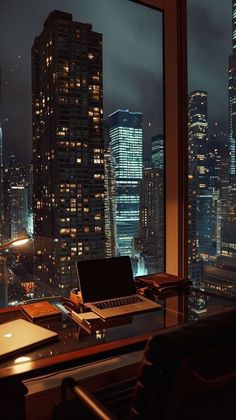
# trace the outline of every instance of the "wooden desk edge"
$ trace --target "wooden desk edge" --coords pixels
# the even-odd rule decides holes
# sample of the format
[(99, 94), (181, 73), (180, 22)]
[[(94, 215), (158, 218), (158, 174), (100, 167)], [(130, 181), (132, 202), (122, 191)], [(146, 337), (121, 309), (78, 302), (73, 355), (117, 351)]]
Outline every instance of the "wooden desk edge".
[[(1, 368), (0, 365), (0, 381), (12, 377), (18, 377), (18, 379), (23, 380), (31, 377), (44, 375), (50, 372), (56, 372), (67, 368), (71, 364), (78, 365), (78, 366), (83, 364), (83, 360), (91, 358), (96, 355), (101, 355), (97, 359), (102, 359), (102, 354), (108, 352), (109, 352), (112, 357), (112, 351), (123, 350), (125, 353), (125, 349), (143, 343), (143, 347), (148, 339), (158, 331), (154, 330), (141, 335), (118, 340), (109, 343), (105, 343), (72, 351), (46, 358), (45, 359), (32, 361)], [(89, 361), (85, 362), (89, 364)]]

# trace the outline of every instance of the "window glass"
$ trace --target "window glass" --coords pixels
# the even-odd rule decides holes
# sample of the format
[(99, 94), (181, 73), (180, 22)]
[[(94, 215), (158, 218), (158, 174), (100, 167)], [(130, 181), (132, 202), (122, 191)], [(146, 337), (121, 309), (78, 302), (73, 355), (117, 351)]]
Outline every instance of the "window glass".
[[(163, 88), (162, 13), (127, 0), (99, 0), (99, 9), (92, 0), (67, 1), (61, 0), (39, 3), (23, 0), (20, 6), (15, 0), (12, 5), (4, 4), (0, 19), (1, 44), (0, 145), (0, 306), (15, 304), (26, 299), (55, 295), (68, 295), (70, 290), (77, 285), (75, 266), (77, 260), (126, 255), (131, 257), (134, 275), (164, 271), (164, 157)], [(30, 239), (26, 245), (6, 244), (27, 235)]]
[(235, 185), (236, 156), (235, 152), (236, 138), (236, 39), (235, 35), (236, 25), (236, 1), (226, 0), (222, 9), (222, 2), (216, 1), (188, 0), (188, 19), (189, 95), (189, 200), (188, 204), (189, 216), (188, 224), (189, 268), (189, 273), (195, 286), (221, 295), (234, 296), (236, 292), (235, 285), (236, 257), (236, 221), (235, 212), (236, 204)]

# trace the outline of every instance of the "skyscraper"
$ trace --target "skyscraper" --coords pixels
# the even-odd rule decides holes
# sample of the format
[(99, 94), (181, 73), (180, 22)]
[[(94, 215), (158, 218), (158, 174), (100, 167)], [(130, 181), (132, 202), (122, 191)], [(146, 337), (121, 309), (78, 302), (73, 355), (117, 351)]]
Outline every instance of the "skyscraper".
[(37, 274), (44, 283), (43, 286), (47, 293), (62, 292), (76, 285), (75, 260), (104, 257), (105, 251), (104, 218), (104, 161), (102, 75), (102, 35), (93, 31), (91, 25), (72, 21), (72, 14), (53, 10), (45, 21), (42, 33), (35, 39), (32, 49), (33, 136), (33, 196), (35, 251), (35, 269)]
[(138, 187), (139, 181), (142, 177), (142, 113), (136, 112), (129, 112), (129, 110), (117, 110), (109, 116), (109, 132), (111, 140), (111, 150), (114, 168), (115, 191), (114, 196), (116, 207), (115, 223), (116, 245), (118, 255), (132, 255), (133, 249), (133, 242), (138, 230), (139, 216), (139, 206), (140, 200)]
[(6, 166), (4, 172), (4, 204), (5, 202), (4, 211), (4, 233), (6, 239), (15, 239), (23, 235), (28, 231), (29, 215), (30, 211), (28, 198), (30, 194), (29, 189), (29, 184), (30, 182), (28, 174), (28, 165), (17, 162), (15, 154), (10, 154), (6, 161)]
[(115, 221), (116, 207), (114, 197), (115, 188), (114, 177), (114, 170), (112, 162), (111, 149), (110, 139), (109, 132), (109, 126), (108, 121), (104, 121), (103, 133), (104, 135), (104, 144), (105, 148), (104, 155), (105, 179), (105, 195), (104, 199), (105, 219), (105, 226), (106, 248), (106, 257), (112, 257), (116, 255), (115, 228)]
[(164, 188), (163, 171), (152, 168), (145, 168), (144, 171), (143, 178), (140, 182), (140, 212), (139, 235), (139, 247), (145, 262), (145, 267), (148, 273), (159, 272), (164, 272)]
[[(189, 175), (193, 177), (197, 177), (197, 186), (195, 183), (195, 187), (197, 194), (197, 199), (196, 203), (197, 207), (197, 212), (192, 203), (191, 211), (196, 214), (196, 223), (198, 243), (193, 245), (198, 247), (200, 256), (204, 259), (208, 259), (210, 255), (215, 255), (216, 249), (216, 243), (213, 243), (212, 237), (213, 238), (216, 227), (216, 218), (213, 217), (214, 210), (213, 193), (213, 189), (210, 184), (209, 168), (207, 167), (208, 161), (208, 131), (207, 98), (207, 93), (203, 91), (195, 91), (190, 94), (189, 101)], [(194, 186), (193, 181), (188, 186)], [(190, 192), (188, 196), (192, 197), (192, 192)], [(194, 238), (189, 238), (190, 241)]]
[(163, 170), (164, 168), (164, 139), (163, 134), (158, 134), (160, 135), (153, 136), (151, 140), (151, 148), (152, 164), (156, 169), (160, 169)]
[(235, 185), (236, 177), (236, 1), (234, 0), (232, 2), (232, 53), (229, 58), (228, 76), (229, 78), (228, 86), (229, 98), (229, 140), (230, 162), (230, 170), (231, 186)]

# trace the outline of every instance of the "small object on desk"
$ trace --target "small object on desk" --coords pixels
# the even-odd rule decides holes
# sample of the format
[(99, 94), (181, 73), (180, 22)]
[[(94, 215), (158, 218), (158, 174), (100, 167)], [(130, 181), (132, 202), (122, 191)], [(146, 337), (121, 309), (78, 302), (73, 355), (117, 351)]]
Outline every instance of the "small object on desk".
[(101, 329), (105, 328), (105, 322), (98, 315), (93, 312), (78, 313), (73, 310), (72, 309), (69, 313), (69, 314), (73, 320), (77, 323), (89, 333), (90, 333), (97, 329)]
[(77, 307), (83, 303), (82, 298), (81, 291), (76, 288), (75, 288), (71, 290), (70, 295), (70, 301)]
[(56, 317), (61, 316), (61, 311), (53, 305), (51, 304), (47, 301), (38, 301), (40, 302), (36, 302), (22, 305), (21, 307), (22, 311), (27, 318), (32, 321), (40, 320), (46, 318)]
[(127, 325), (132, 323), (133, 317), (134, 316), (126, 316), (115, 318), (111, 318), (107, 320), (102, 319), (100, 316), (91, 311), (90, 312), (78, 313), (72, 310), (69, 312), (69, 316), (89, 334), (93, 333), (98, 330), (101, 330), (112, 327), (117, 327)]
[(136, 277), (136, 281), (141, 284), (147, 286), (151, 287), (158, 290), (159, 291), (163, 291), (172, 288), (177, 288), (182, 286), (186, 286), (191, 284), (190, 280), (185, 278), (182, 278), (178, 276), (166, 273), (155, 273), (157, 274), (152, 274), (141, 276)]

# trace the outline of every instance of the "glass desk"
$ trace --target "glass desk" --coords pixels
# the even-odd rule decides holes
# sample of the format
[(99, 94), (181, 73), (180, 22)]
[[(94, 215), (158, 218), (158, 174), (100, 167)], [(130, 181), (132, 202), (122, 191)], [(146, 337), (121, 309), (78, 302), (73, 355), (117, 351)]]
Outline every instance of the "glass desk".
[[(62, 311), (62, 317), (44, 320), (36, 323), (58, 333), (58, 340), (52, 343), (44, 345), (39, 345), (36, 349), (18, 354), (0, 363), (0, 383), (1, 389), (7, 389), (24, 386), (21, 382), (25, 379), (34, 377), (95, 361), (137, 350), (143, 349), (148, 338), (163, 329), (211, 315), (231, 308), (236, 306), (236, 301), (212, 296), (199, 290), (187, 289), (177, 292), (173, 291), (164, 296), (152, 295), (151, 297), (161, 304), (161, 309), (132, 316), (124, 320), (120, 319), (120, 324), (115, 326), (97, 330), (90, 334), (85, 331), (68, 316), (66, 311)], [(25, 318), (20, 308), (5, 308), (0, 311), (0, 324), (17, 318)], [(22, 395), (28, 391), (22, 389), (21, 394), (18, 390), (19, 402), (22, 406)], [(25, 356), (30, 361), (18, 363), (19, 356)], [(1, 391), (0, 396), (0, 403), (4, 405), (6, 396)], [(17, 408), (17, 400), (13, 403)], [(25, 418), (19, 416), (15, 418)], [(18, 406), (18, 414), (20, 409)]]

